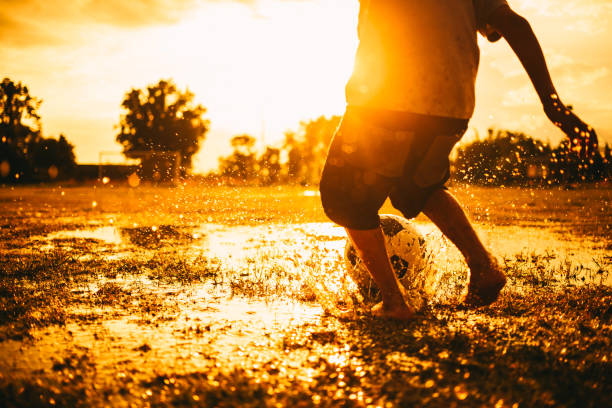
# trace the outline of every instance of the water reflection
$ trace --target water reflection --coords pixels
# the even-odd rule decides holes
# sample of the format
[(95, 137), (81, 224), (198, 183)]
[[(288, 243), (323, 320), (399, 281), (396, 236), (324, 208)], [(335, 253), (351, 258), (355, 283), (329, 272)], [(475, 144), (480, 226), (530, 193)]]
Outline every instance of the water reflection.
[(123, 239), (118, 229), (112, 226), (106, 226), (93, 229), (83, 229), (59, 231), (48, 234), (44, 239), (48, 241), (59, 239), (85, 239), (98, 240), (108, 244), (114, 244), (118, 245), (123, 243)]
[[(112, 226), (57, 232), (33, 239), (51, 242), (68, 239), (90, 240), (91, 253), (98, 247), (113, 246), (103, 260), (121, 253), (124, 257), (123, 263), (133, 262), (134, 270), (126, 268), (115, 277), (93, 276), (90, 281), (78, 283), (71, 293), (88, 301), (73, 303), (68, 312), (71, 317), (65, 327), (56, 326), (33, 332), (34, 340), (27, 344), (17, 341), (0, 342), (0, 354), (7, 357), (0, 362), (0, 371), (48, 369), (53, 363), (51, 357), (76, 348), (91, 357), (100, 375), (115, 375), (136, 362), (143, 371), (154, 372), (160, 367), (171, 368), (177, 373), (202, 370), (216, 356), (223, 356), (224, 363), (241, 365), (247, 352), (254, 359), (261, 355), (262, 362), (279, 353), (279, 342), (295, 328), (308, 323), (319, 324), (325, 312), (333, 314), (342, 309), (364, 307), (354, 285), (344, 273), (345, 230), (329, 223), (277, 224), (250, 226), (232, 226), (208, 223), (194, 227), (160, 225), (119, 227), (115, 221)], [(595, 260), (609, 270), (609, 254), (595, 241), (540, 228), (520, 227), (490, 227), (481, 225), (479, 231), (484, 241), (516, 271), (537, 276), (539, 266), (548, 269), (549, 274), (573, 272), (586, 274), (585, 268), (596, 268)], [(465, 284), (467, 269), (458, 251), (430, 223), (417, 223), (416, 227), (426, 238), (437, 275), (429, 284), (432, 302), (454, 302)], [(219, 260), (223, 276), (217, 281), (169, 283), (151, 274), (153, 269), (142, 270), (135, 259), (141, 256), (156, 267), (155, 273), (171, 274), (174, 262), (163, 264), (164, 258), (177, 257), (183, 263), (202, 256)], [(387, 356), (386, 363), (395, 370), (406, 372), (425, 369), (428, 363), (398, 351)], [(473, 323), (476, 327), (496, 320), (489, 315), (474, 315), (474, 321), (468, 320), (458, 311), (459, 320), (446, 323), (448, 330), (460, 332)], [(345, 363), (346, 353), (339, 352), (328, 360), (339, 366)], [(457, 399), (465, 395), (465, 389), (456, 389)], [(244, 288), (251, 288), (250, 296), (236, 296), (247, 293)], [(510, 290), (517, 290), (512, 281)], [(497, 327), (503, 327), (503, 317)]]
[(247, 348), (251, 356), (259, 353), (263, 358), (277, 354), (279, 334), (309, 322), (314, 323), (321, 319), (322, 311), (320, 307), (299, 302), (266, 302), (241, 298), (217, 300), (210, 298), (207, 291), (199, 292), (197, 288), (194, 292), (181, 293), (178, 303), (177, 314), (170, 319), (160, 319), (154, 324), (144, 324), (138, 313), (126, 314), (124, 310), (111, 306), (95, 308), (73, 308), (68, 312), (81, 318), (62, 327), (57, 326), (33, 331), (34, 342), (27, 344), (17, 341), (7, 341), (0, 343), (0, 355), (6, 356), (0, 362), (0, 369), (23, 370), (49, 370), (55, 357), (77, 345), (80, 350), (87, 352), (96, 364), (97, 373), (103, 376), (116, 374), (119, 368), (137, 361), (139, 369), (154, 372), (161, 368), (173, 367), (180, 373), (201, 370), (210, 360), (211, 355), (222, 356), (228, 370), (233, 365), (238, 366), (244, 361), (243, 354)]
[(134, 245), (146, 248), (159, 248), (165, 245), (172, 244), (176, 241), (182, 241), (187, 244), (197, 237), (193, 234), (189, 234), (181, 231), (177, 228), (171, 225), (159, 225), (161, 226), (141, 227), (127, 227), (119, 228), (119, 233), (124, 240)]
[[(338, 281), (344, 270), (344, 248), (346, 237), (344, 229), (333, 224), (324, 223), (275, 224), (248, 226), (230, 226), (222, 224), (207, 223), (194, 227), (177, 227), (172, 225), (146, 226), (110, 226), (54, 232), (44, 237), (32, 238), (47, 243), (41, 249), (51, 250), (60, 240), (93, 240), (87, 243), (91, 252), (108, 245), (119, 247), (114, 255), (129, 256), (134, 247), (149, 250), (181, 249), (182, 253), (219, 259), (225, 268), (239, 272), (279, 268), (292, 271), (296, 274), (315, 274), (315, 278), (306, 276), (304, 280), (318, 281), (322, 276), (336, 278), (336, 282), (326, 282), (332, 291), (342, 285)], [(588, 238), (555, 232), (549, 229), (520, 226), (484, 226), (478, 228), (483, 241), (502, 259), (514, 261), (542, 260), (549, 273), (563, 273), (562, 280), (571, 274), (579, 284), (590, 273), (605, 272), (612, 259), (607, 251), (602, 251), (600, 243)], [(437, 295), (439, 301), (457, 295), (451, 287), (464, 282), (467, 270), (460, 254), (431, 223), (415, 223), (416, 228), (426, 237), (434, 269), (440, 272), (439, 277), (428, 282), (431, 293), (440, 283), (446, 288)], [(599, 274), (601, 283), (612, 284), (612, 277), (607, 274)]]

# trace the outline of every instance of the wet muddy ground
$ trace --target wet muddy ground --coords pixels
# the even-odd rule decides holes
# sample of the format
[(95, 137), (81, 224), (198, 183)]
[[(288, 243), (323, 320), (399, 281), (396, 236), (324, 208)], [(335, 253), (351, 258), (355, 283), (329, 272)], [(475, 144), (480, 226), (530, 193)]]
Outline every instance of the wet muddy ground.
[[(325, 220), (315, 191), (296, 187), (243, 188), (209, 187), (154, 188), (94, 187), (0, 189), (0, 406), (478, 406), (517, 407), (544, 406), (607, 407), (612, 390), (611, 351), (612, 287), (612, 189), (561, 190), (491, 189), (457, 186), (453, 190), (466, 207), (484, 241), (501, 258), (510, 279), (499, 301), (491, 307), (467, 311), (456, 305), (466, 285), (467, 269), (458, 252), (421, 216), (414, 222), (430, 244), (437, 281), (428, 306), (409, 324), (370, 319), (344, 271), (344, 231)], [(351, 321), (334, 318), (339, 306), (359, 311)]]

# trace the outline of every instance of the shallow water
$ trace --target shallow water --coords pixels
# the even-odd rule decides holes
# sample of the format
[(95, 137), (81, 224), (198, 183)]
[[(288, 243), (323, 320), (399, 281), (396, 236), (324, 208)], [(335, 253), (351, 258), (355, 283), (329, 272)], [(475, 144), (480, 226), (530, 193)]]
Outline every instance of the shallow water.
[(64, 327), (52, 327), (32, 332), (33, 342), (9, 341), (0, 342), (0, 369), (4, 372), (27, 370), (51, 370), (55, 357), (64, 355), (65, 351), (76, 348), (91, 354), (89, 358), (95, 360), (100, 374), (112, 374), (120, 366), (137, 359), (142, 370), (155, 370), (160, 367), (171, 368), (179, 372), (187, 372), (202, 367), (212, 354), (223, 357), (227, 364), (240, 364), (242, 354), (248, 350), (264, 354), (267, 347), (273, 348), (278, 346), (276, 333), (319, 320), (322, 315), (321, 307), (298, 302), (272, 301), (267, 302), (241, 298), (226, 298), (210, 299), (208, 289), (202, 297), (197, 287), (192, 291), (180, 294), (176, 300), (179, 306), (177, 314), (172, 320), (159, 322), (154, 325), (141, 321), (138, 315), (128, 314), (112, 307), (88, 308), (75, 308), (70, 312), (79, 315), (90, 316), (90, 322), (77, 321), (69, 323)]
[[(563, 378), (603, 400), (610, 393), (592, 388), (607, 381), (596, 375), (603, 362), (611, 361), (606, 343), (609, 336), (608, 290), (591, 284), (611, 283), (612, 259), (602, 204), (601, 218), (567, 218), (583, 232), (571, 230), (530, 206), (521, 215), (533, 216), (529, 223), (515, 224), (521, 217), (512, 211), (502, 213), (504, 202), (476, 206), (477, 232), (513, 275), (500, 300), (490, 308), (464, 311), (454, 306), (466, 283), (467, 269), (458, 251), (430, 223), (418, 221), (415, 226), (426, 236), (439, 278), (433, 284), (432, 306), (414, 322), (393, 326), (366, 318), (346, 322), (329, 317), (339, 308), (364, 308), (344, 274), (345, 230), (323, 220), (317, 194), (301, 190), (281, 199), (261, 189), (224, 195), (196, 190), (190, 207), (178, 200), (174, 191), (152, 191), (96, 192), (98, 205), (92, 209), (90, 191), (83, 195), (83, 208), (68, 203), (53, 207), (57, 218), (41, 210), (38, 197), (4, 207), (5, 224), (20, 230), (0, 242), (6, 265), (18, 260), (24, 266), (10, 270), (20, 275), (22, 289), (11, 298), (12, 277), (8, 275), (4, 289), (8, 300), (23, 299), (25, 309), (19, 317), (33, 324), (20, 331), (10, 331), (11, 320), (3, 327), (8, 335), (27, 333), (19, 340), (0, 340), (0, 379), (9, 377), (9, 388), (24, 378), (33, 383), (39, 379), (52, 390), (58, 377), (61, 391), (70, 395), (72, 384), (91, 381), (87, 391), (103, 397), (108, 389), (123, 403), (130, 398), (123, 387), (131, 381), (142, 394), (159, 377), (162, 385), (152, 386), (154, 393), (179, 391), (166, 383), (183, 373), (199, 374), (182, 380), (191, 399), (190, 381), (208, 387), (215, 380), (222, 393), (246, 379), (271, 390), (304, 388), (308, 399), (328, 390), (343, 400), (362, 393), (385, 405), (376, 395), (413, 397), (417, 402), (422, 395), (479, 401), (467, 406), (492, 406), (501, 399), (500, 389), (525, 390), (520, 406), (531, 406), (551, 400), (546, 389), (566, 391), (567, 384), (551, 387), (547, 384)], [(247, 371), (228, 384), (208, 373), (231, 372), (231, 367), (242, 367)], [(59, 323), (47, 314), (66, 311), (67, 317)], [(387, 391), (379, 391), (391, 371), (394, 375)], [(75, 258), (74, 266), (59, 267), (59, 262)], [(210, 276), (198, 271), (218, 268), (218, 273)], [(17, 205), (26, 209), (21, 213), (7, 211)], [(531, 400), (528, 395), (545, 394), (542, 400)], [(31, 297), (55, 306), (28, 302)], [(555, 396), (559, 406), (568, 398)], [(452, 406), (447, 399), (436, 406)], [(591, 371), (581, 371), (587, 360)], [(502, 395), (512, 402), (516, 395)], [(37, 271), (25, 273), (32, 264)], [(298, 212), (295, 200), (302, 200)]]
[[(156, 241), (158, 245), (173, 246), (194, 257), (203, 255), (220, 260), (224, 269), (242, 273), (261, 273), (278, 267), (291, 275), (300, 275), (305, 283), (331, 278), (341, 281), (344, 271), (344, 251), (346, 236), (344, 229), (331, 223), (313, 222), (313, 223), (240, 226), (206, 223), (196, 227), (178, 229), (164, 226), (136, 227), (103, 226), (90, 229), (65, 230), (51, 233), (44, 237), (32, 238), (48, 243), (40, 249), (54, 249), (54, 242), (70, 239), (84, 239), (97, 240), (101, 249), (110, 247), (115, 250), (104, 255), (110, 257), (131, 257), (136, 246), (142, 251), (151, 250), (151, 246), (143, 246), (134, 239), (134, 234), (126, 234), (125, 231), (135, 231), (149, 243)], [(522, 226), (496, 226), (478, 225), (477, 229), (482, 239), (492, 252), (506, 262), (519, 261), (527, 263), (545, 258), (547, 272), (558, 275), (558, 281), (567, 282), (570, 277), (573, 284), (594, 283), (612, 285), (612, 275), (606, 272), (612, 259), (611, 252), (603, 248), (600, 242), (590, 237), (570, 235), (548, 229)], [(432, 252), (432, 265), (435, 283), (430, 286), (430, 295), (434, 301), (455, 301), (467, 277), (467, 269), (460, 253), (437, 229), (433, 224), (419, 222), (414, 225), (427, 239), (428, 250)], [(328, 296), (338, 296), (339, 284), (330, 282), (325, 288)], [(96, 251), (96, 246), (92, 245), (91, 251)], [(437, 290), (440, 278), (442, 286)]]
[(89, 239), (102, 241), (103, 243), (110, 244), (114, 244), (118, 245), (124, 243), (123, 239), (118, 228), (111, 226), (105, 226), (92, 229), (83, 229), (59, 231), (51, 233), (44, 237), (44, 240), (78, 239)]

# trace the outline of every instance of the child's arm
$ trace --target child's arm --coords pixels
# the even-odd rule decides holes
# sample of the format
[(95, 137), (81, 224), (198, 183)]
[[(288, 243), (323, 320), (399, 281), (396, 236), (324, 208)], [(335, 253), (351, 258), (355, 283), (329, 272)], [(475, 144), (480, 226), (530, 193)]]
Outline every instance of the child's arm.
[(553, 85), (540, 44), (527, 20), (513, 11), (506, 5), (495, 10), (490, 17), (488, 23), (505, 38), (521, 62), (529, 77), (542, 103), (545, 112), (550, 121), (560, 128), (569, 137), (573, 150), (578, 151), (583, 155), (592, 154), (597, 147), (597, 137), (594, 129), (585, 123), (561, 102)]

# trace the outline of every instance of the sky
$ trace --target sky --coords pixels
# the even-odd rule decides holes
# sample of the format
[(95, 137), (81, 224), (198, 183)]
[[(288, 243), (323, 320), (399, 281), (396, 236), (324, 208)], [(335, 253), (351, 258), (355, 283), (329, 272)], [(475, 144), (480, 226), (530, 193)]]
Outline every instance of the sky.
[[(297, 129), (299, 121), (342, 113), (344, 109), (344, 86), (351, 72), (357, 41), (358, 0), (0, 0), (0, 76), (27, 85), (31, 94), (43, 100), (40, 111), (44, 136), (65, 135), (74, 145), (78, 163), (97, 163), (101, 152), (120, 152), (121, 148), (115, 141), (123, 96), (133, 88), (144, 88), (163, 79), (172, 78), (180, 89), (188, 89), (195, 94), (195, 101), (206, 107), (211, 127), (194, 161), (194, 171), (205, 172), (217, 167), (217, 157), (231, 153), (229, 138), (246, 132), (256, 137), (260, 144), (281, 144), (285, 130)], [(564, 103), (573, 105), (575, 112), (596, 129), (601, 141), (612, 143), (612, 54), (610, 50), (612, 35), (612, 0), (508, 0), (511, 7), (529, 20), (544, 50), (555, 85)], [(477, 107), (464, 141), (484, 135), (489, 127), (520, 131), (556, 145), (563, 136), (545, 117), (527, 76), (505, 42), (490, 44), (480, 38), (481, 60), (477, 88)], [(105, 154), (105, 159), (121, 155)]]

